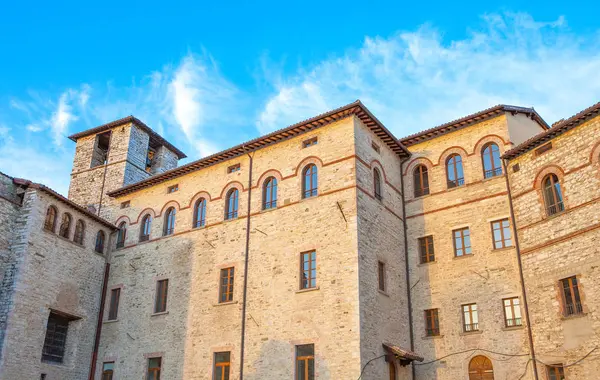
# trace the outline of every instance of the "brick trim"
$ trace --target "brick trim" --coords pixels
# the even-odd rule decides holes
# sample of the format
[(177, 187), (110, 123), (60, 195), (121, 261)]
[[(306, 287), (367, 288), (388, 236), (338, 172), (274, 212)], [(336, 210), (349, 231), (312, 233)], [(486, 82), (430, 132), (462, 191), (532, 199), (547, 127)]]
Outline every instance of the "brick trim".
[(446, 210), (453, 208), (462, 206), (468, 204), (478, 202), (484, 200), (489, 199), (500, 196), (504, 196), (508, 195), (508, 191), (504, 191), (502, 192), (483, 197), (474, 199), (467, 201), (448, 206), (428, 211), (408, 216), (405, 218), (410, 219), (415, 217), (422, 216), (428, 214)]

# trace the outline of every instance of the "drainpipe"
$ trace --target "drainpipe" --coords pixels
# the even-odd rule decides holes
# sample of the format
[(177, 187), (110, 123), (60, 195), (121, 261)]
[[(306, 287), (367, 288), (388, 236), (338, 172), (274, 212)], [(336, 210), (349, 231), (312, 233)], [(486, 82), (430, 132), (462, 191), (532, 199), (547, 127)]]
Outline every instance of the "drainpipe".
[(519, 242), (516, 223), (516, 219), (514, 213), (511, 190), (507, 166), (507, 160), (503, 159), (503, 166), (508, 194), (509, 207), (510, 211), (511, 221), (513, 228), (513, 237), (515, 244), (520, 280), (521, 289), (525, 314), (527, 322), (527, 329), (529, 346), (533, 368), (534, 379), (538, 380), (539, 378), (533, 340), (531, 322), (528, 305), (523, 269)]
[[(410, 284), (410, 280), (408, 254), (407, 222), (406, 221), (405, 196), (405, 192), (404, 181), (402, 173), (402, 169), (403, 165), (407, 162), (409, 158), (407, 158), (401, 162), (401, 171), (400, 175), (402, 192), (401, 193), (402, 204), (404, 237), (405, 259), (406, 283), (407, 296), (408, 308), (409, 328), (410, 344), (411, 351), (415, 352), (414, 351), (414, 338), (413, 325), (412, 304)], [(416, 370), (415, 365), (411, 363), (412, 379), (415, 380), (416, 378)]]
[(243, 295), (242, 304), (241, 336), (240, 353), (240, 372), (239, 380), (243, 380), (244, 360), (245, 337), (246, 319), (247, 288), (248, 276), (248, 262), (249, 258), (250, 236), (251, 203), (252, 178), (253, 168), (253, 155), (248, 153), (249, 161), (249, 168), (247, 210), (246, 239), (245, 249), (244, 270)]
[(96, 327), (95, 337), (91, 362), (88, 380), (94, 380), (99, 346), (102, 326), (103, 322), (103, 313), (105, 306), (105, 302), (107, 290), (107, 286), (110, 270), (110, 263), (106, 262), (105, 265), (104, 277), (103, 282), (101, 294), (100, 307), (98, 314), (97, 326)]

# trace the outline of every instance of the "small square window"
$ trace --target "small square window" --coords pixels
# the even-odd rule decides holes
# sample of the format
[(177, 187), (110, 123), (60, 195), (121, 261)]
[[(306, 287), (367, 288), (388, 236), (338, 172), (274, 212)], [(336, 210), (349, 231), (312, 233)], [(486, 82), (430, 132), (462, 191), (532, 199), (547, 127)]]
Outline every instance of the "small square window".
[(114, 369), (114, 362), (105, 362), (103, 363), (102, 374), (102, 380), (111, 380), (113, 379)]
[(563, 365), (561, 364), (556, 364), (552, 365), (547, 365), (546, 368), (549, 380), (564, 380), (566, 379)]
[(238, 164), (232, 165), (227, 168), (227, 172), (228, 174), (236, 172), (241, 170), (241, 166), (238, 162)]
[(551, 142), (544, 145), (543, 145), (535, 150), (535, 155), (538, 156), (552, 149), (552, 144)]
[(303, 141), (302, 146), (303, 148), (307, 148), (318, 144), (318, 139), (317, 137), (313, 137), (313, 138)]
[(130, 201), (125, 201), (121, 203), (120, 208), (122, 209), (129, 208), (130, 206)]
[(174, 184), (176, 185), (169, 186), (167, 190), (167, 192), (168, 194), (176, 192), (179, 190), (178, 185), (179, 184)]
[(377, 152), (378, 153), (380, 153), (380, 149), (379, 145), (378, 145), (374, 142), (372, 142), (371, 146), (373, 150)]

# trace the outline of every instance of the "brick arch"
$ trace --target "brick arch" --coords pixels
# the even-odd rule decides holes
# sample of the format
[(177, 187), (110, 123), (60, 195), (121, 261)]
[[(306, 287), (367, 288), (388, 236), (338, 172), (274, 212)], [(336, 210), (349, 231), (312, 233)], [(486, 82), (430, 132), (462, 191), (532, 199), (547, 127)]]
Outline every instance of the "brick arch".
[(376, 168), (379, 170), (381, 175), (382, 175), (382, 180), (385, 182), (383, 183), (388, 183), (387, 177), (385, 171), (385, 170), (379, 160), (375, 159), (373, 159), (370, 164), (371, 172)]
[(270, 169), (266, 171), (258, 178), (257, 185), (258, 188), (262, 188), (264, 181), (270, 177), (273, 177), (277, 179), (278, 183), (282, 183), (281, 182), (283, 178), (282, 174), (276, 169)]
[(126, 215), (120, 215), (116, 220), (114, 224), (118, 227), (119, 224), (124, 221), (126, 222), (127, 226), (129, 226), (132, 224), (130, 218)]
[(474, 147), (472, 155), (482, 155), (484, 146), (489, 143), (495, 143), (499, 147), (500, 155), (504, 152), (504, 145), (509, 143), (503, 140), (501, 136), (495, 134), (491, 134), (485, 136), (478, 140)]
[(140, 223), (142, 219), (145, 215), (150, 214), (154, 220), (155, 216), (156, 217), (154, 209), (150, 208), (146, 208), (140, 212), (135, 223), (131, 223), (133, 224), (137, 224)]
[(596, 164), (596, 165), (600, 163), (600, 141), (595, 144), (590, 152), (589, 163), (592, 164)]
[(181, 207), (180, 208), (180, 204), (177, 201), (173, 200), (171, 200), (164, 204), (160, 212), (156, 217), (158, 218), (162, 216), (167, 209), (172, 206), (175, 207), (176, 211), (179, 212)]
[(411, 175), (413, 171), (418, 165), (425, 165), (429, 171), (435, 166), (436, 166), (429, 158), (425, 157), (416, 157), (407, 164), (405, 170), (403, 174), (405, 176), (410, 173)]
[(295, 171), (296, 176), (298, 176), (301, 170), (302, 170), (309, 164), (315, 164), (319, 170), (323, 165), (322, 161), (319, 157), (315, 156), (309, 156), (305, 158), (298, 164), (298, 165)]
[(459, 154), (464, 162), (468, 155), (467, 151), (462, 147), (458, 146), (452, 146), (443, 151), (440, 156), (438, 161), (438, 165), (441, 165), (445, 167), (447, 158), (451, 155), (454, 154)]
[(195, 204), (198, 199), (203, 198), (207, 200), (207, 201), (211, 201), (212, 200), (210, 194), (206, 191), (199, 191), (192, 197), (189, 203), (188, 208), (192, 208)]
[(224, 186), (221, 192), (219, 199), (220, 199), (224, 198), (227, 193), (233, 188), (237, 188), (240, 193), (244, 192), (244, 188), (241, 182), (237, 181), (231, 181)]
[[(559, 182), (563, 183), (564, 175), (564, 171), (560, 166), (553, 164), (545, 166), (539, 170), (533, 182), (532, 186), (534, 189), (541, 190), (542, 186), (542, 180), (549, 174), (555, 174), (558, 178)], [(564, 193), (564, 188), (563, 191)]]

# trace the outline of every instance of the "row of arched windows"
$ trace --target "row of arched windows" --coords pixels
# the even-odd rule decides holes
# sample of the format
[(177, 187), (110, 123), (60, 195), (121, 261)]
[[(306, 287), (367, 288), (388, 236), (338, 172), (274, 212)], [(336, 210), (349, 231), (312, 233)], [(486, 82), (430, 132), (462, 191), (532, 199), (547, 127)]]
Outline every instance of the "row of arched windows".
[[(502, 168), (500, 156), (500, 151), (498, 145), (494, 143), (487, 143), (483, 148), (481, 153), (483, 168), (483, 176), (485, 180), (502, 174)], [(462, 157), (458, 154), (451, 154), (446, 160), (446, 180), (448, 189), (463, 186), (465, 182)], [(425, 165), (418, 165), (413, 171), (414, 195), (416, 197), (424, 196), (430, 193), (429, 185), (428, 170)]]
[[(55, 234), (56, 231), (58, 216), (57, 210), (55, 206), (49, 206), (47, 210), (44, 225), (44, 229)], [(66, 239), (69, 239), (72, 226), (72, 216), (66, 212), (62, 214), (62, 215), (58, 229), (58, 235)], [(73, 238), (73, 242), (83, 246), (85, 231), (85, 222), (79, 218), (75, 224), (75, 229)], [(105, 234), (102, 230), (97, 232), (95, 250), (99, 253), (104, 253)]]
[[(302, 198), (308, 198), (313, 197), (318, 195), (318, 170), (315, 164), (309, 164), (302, 170)], [(262, 206), (263, 210), (273, 209), (277, 207), (277, 196), (278, 182), (275, 177), (269, 177), (264, 181), (262, 189)], [(239, 208), (239, 191), (236, 187), (228, 191), (225, 198), (225, 203), (224, 220), (237, 219)], [(204, 227), (206, 220), (206, 206), (207, 202), (205, 198), (201, 198), (194, 203), (193, 216), (193, 228)], [(175, 232), (176, 210), (174, 207), (170, 207), (165, 214), (162, 234), (165, 236), (171, 235)], [(149, 213), (142, 218), (139, 241), (146, 241), (150, 239), (152, 216)], [(118, 225), (117, 248), (122, 248), (125, 242), (127, 230), (127, 222), (122, 222)]]

